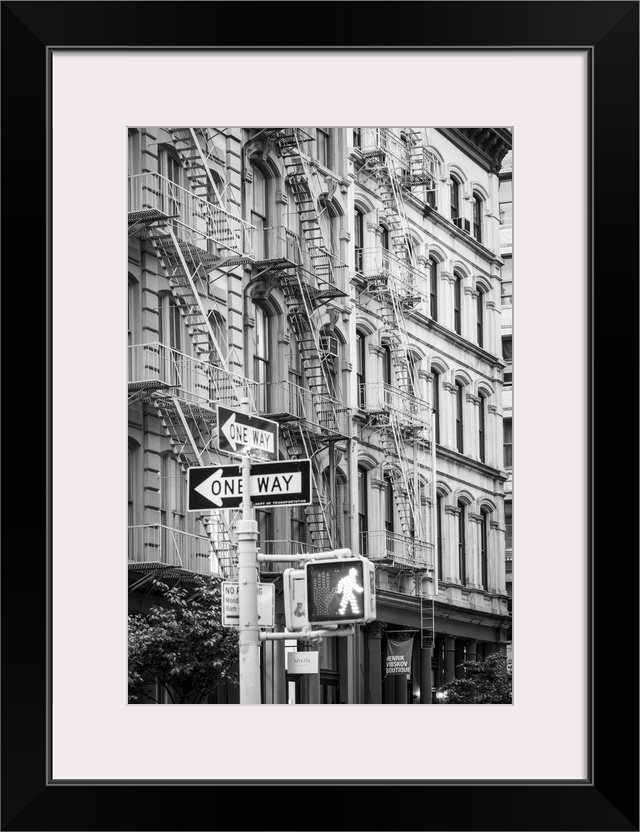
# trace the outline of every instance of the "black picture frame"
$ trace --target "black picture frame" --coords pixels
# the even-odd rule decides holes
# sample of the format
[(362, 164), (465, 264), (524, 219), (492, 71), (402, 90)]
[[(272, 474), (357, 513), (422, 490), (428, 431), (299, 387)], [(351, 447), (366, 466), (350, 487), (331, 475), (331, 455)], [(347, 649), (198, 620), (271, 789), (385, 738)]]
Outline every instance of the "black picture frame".
[[(10, 509), (2, 567), (3, 630), (2, 635), (2, 830), (351, 829), (532, 830), (638, 830), (638, 559), (636, 501), (628, 498), (637, 458), (638, 208), (638, 2), (450, 2), (340, 3), (340, 25), (329, 26), (328, 4), (236, 3), (2, 2), (3, 218), (6, 323), (28, 340), (29, 370), (11, 354), (5, 364), (6, 419), (15, 407), (20, 433), (5, 429), (5, 446), (14, 453), (26, 427), (36, 438), (37, 456), (10, 454), (7, 475)], [(589, 307), (589, 613), (590, 693), (589, 775), (585, 782), (448, 781), (435, 783), (371, 781), (235, 781), (224, 785), (177, 782), (50, 782), (49, 775), (51, 516), (51, 423), (50, 170), (50, 60), (53, 49), (176, 48), (277, 48), (294, 49), (439, 49), (585, 50), (590, 60)], [(234, 43), (224, 18), (242, 11), (244, 43)], [(26, 334), (20, 323), (25, 317), (19, 298), (35, 288)], [(172, 6), (183, 26), (166, 28), (167, 13)], [(23, 534), (9, 535), (15, 513), (22, 521)], [(31, 144), (28, 163), (20, 149), (21, 135)], [(209, 25), (189, 26), (189, 18), (209, 18)], [(34, 501), (34, 481), (45, 485)]]

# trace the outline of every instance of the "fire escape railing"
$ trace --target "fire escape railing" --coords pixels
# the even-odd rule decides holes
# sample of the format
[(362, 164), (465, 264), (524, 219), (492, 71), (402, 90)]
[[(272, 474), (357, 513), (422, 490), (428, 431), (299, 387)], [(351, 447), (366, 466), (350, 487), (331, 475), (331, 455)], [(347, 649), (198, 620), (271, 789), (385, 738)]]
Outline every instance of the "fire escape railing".
[(375, 562), (387, 561), (400, 568), (432, 570), (433, 566), (433, 544), (427, 541), (385, 530), (360, 532), (360, 552)]
[(168, 567), (172, 567), (203, 575), (225, 574), (225, 569), (231, 562), (231, 548), (226, 541), (215, 541), (210, 538), (189, 533), (160, 524), (128, 526), (128, 563), (158, 563)]
[(253, 259), (253, 241), (254, 227), (247, 222), (157, 173), (150, 172), (129, 176), (129, 212), (134, 214), (138, 212), (153, 210), (161, 212), (174, 224), (184, 227), (217, 248), (222, 250), (221, 256), (235, 255)]
[(257, 383), (208, 362), (204, 362), (159, 342), (151, 342), (146, 344), (133, 345), (129, 347), (129, 393), (166, 389), (186, 401), (211, 407), (218, 403), (236, 407), (244, 396), (256, 401)]

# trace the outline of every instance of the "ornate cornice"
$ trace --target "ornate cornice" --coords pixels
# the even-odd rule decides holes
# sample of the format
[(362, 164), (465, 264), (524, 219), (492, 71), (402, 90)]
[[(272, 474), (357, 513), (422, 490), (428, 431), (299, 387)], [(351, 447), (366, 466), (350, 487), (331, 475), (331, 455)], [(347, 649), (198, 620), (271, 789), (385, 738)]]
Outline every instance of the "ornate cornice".
[(504, 128), (470, 127), (466, 128), (438, 128), (440, 132), (490, 173), (499, 173), (503, 160), (507, 153), (512, 147), (512, 136), (510, 131)]

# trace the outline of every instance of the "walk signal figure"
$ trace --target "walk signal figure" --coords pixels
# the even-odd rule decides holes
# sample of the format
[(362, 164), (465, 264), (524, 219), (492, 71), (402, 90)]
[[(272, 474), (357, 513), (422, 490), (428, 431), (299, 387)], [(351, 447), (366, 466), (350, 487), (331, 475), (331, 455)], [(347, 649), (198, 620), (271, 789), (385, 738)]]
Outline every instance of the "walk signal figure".
[(360, 615), (360, 610), (358, 604), (358, 600), (354, 593), (363, 593), (364, 589), (357, 583), (357, 569), (351, 568), (346, 576), (340, 580), (335, 589), (335, 593), (342, 596), (339, 611), (340, 616), (345, 614), (350, 605), (352, 615)]

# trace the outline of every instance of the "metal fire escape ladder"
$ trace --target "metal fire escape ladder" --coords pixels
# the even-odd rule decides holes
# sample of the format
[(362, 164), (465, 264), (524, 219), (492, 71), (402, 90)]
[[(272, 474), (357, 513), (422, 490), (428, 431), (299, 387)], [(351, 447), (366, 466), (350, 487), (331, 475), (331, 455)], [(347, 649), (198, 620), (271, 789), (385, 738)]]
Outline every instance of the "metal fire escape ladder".
[[(234, 229), (229, 220), (229, 216), (242, 222), (241, 207), (234, 197), (226, 207), (222, 196), (210, 169), (207, 157), (194, 128), (168, 128), (175, 148), (181, 159), (193, 193), (202, 201), (213, 206), (214, 210), (210, 211), (208, 220), (211, 225), (215, 242), (235, 255), (240, 251), (252, 256), (251, 246), (242, 229)], [(223, 259), (216, 266), (222, 269), (225, 264)], [(233, 208), (231, 214), (226, 213), (229, 207)]]
[[(155, 234), (150, 238), (167, 276), (172, 294), (189, 332), (194, 349), (198, 358), (221, 367), (225, 374), (224, 378), (232, 387), (235, 376), (229, 372), (228, 360), (234, 357), (236, 366), (242, 366), (234, 348), (224, 353), (211, 325), (210, 313), (216, 312), (221, 320), (225, 319), (215, 300), (208, 292), (207, 283), (207, 267), (209, 266), (207, 254), (192, 242), (179, 240), (170, 225), (164, 234)], [(238, 402), (244, 396), (253, 397), (250, 389), (238, 387), (234, 394)], [(203, 296), (206, 296), (211, 308), (208, 314), (203, 303)], [(189, 269), (187, 258), (192, 265)]]
[(331, 284), (335, 284), (331, 250), (324, 238), (318, 207), (320, 192), (314, 193), (313, 178), (307, 161), (302, 152), (297, 134), (293, 145), (281, 147), (281, 153), (285, 166), (285, 178), (292, 192), (300, 220), (303, 236), (307, 243), (314, 271), (317, 276)]
[(406, 443), (402, 433), (402, 429), (398, 415), (392, 412), (389, 415), (389, 425), (388, 438), (393, 441), (392, 447), (384, 448), (387, 455), (391, 452), (397, 461), (400, 471), (399, 475), (396, 468), (388, 462), (388, 473), (392, 475), (394, 483), (394, 496), (402, 528), (405, 535), (425, 540), (425, 532), (423, 519), (418, 506), (419, 494), (416, 490), (416, 485), (412, 477), (416, 475), (412, 464), (410, 468), (410, 465), (406, 458)]
[(410, 360), (409, 337), (406, 329), (403, 311), (397, 290), (392, 280), (390, 280), (387, 309), (383, 316), (383, 335), (387, 340), (390, 346), (391, 356), (399, 389), (406, 393), (413, 393), (413, 390), (417, 389), (416, 380), (413, 375), (412, 365)]
[[(153, 395), (151, 402), (159, 417), (182, 469), (185, 473), (188, 468), (212, 464), (217, 450), (213, 445), (214, 436), (215, 412), (206, 408), (182, 402), (175, 396), (167, 396)], [(212, 510), (198, 514), (198, 518), (203, 525), (211, 543), (213, 551), (227, 577), (232, 577), (236, 574), (237, 564), (237, 546), (232, 537), (231, 526), (223, 512)]]
[(186, 174), (191, 184), (191, 190), (203, 199), (215, 198), (215, 204), (223, 207), (220, 193), (210, 170), (202, 147), (194, 128), (168, 128), (175, 148), (182, 160)]
[(304, 506), (304, 510), (313, 545), (322, 550), (330, 550), (334, 548), (330, 522), (328, 515), (329, 504), (325, 497), (320, 473), (315, 464), (315, 456), (317, 451), (312, 448), (312, 436), (306, 431), (299, 420), (295, 422), (288, 422), (281, 425), (280, 430), (291, 459), (311, 459), (312, 495), (312, 504)]

